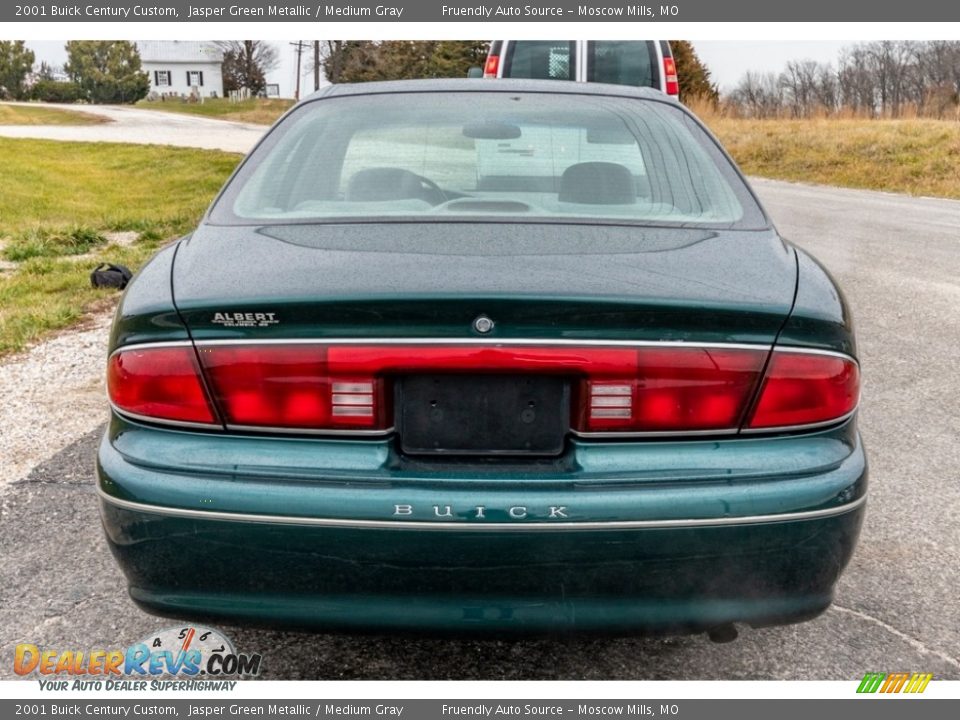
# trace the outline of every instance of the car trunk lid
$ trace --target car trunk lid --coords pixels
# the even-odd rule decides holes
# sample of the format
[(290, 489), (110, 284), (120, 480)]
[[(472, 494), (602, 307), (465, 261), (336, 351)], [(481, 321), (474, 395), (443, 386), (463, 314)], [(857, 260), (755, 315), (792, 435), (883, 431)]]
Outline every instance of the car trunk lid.
[(202, 227), (178, 249), (173, 280), (175, 303), (195, 339), (232, 338), (325, 338), (329, 337), (474, 338), (473, 320), (484, 314), (496, 324), (489, 336), (503, 339), (532, 338), (670, 340), (771, 343), (791, 308), (796, 276), (794, 252), (772, 232), (732, 232), (692, 229), (655, 229), (617, 226), (491, 223), (367, 223), (359, 224), (248, 227)]
[(411, 455), (559, 455), (570, 431), (585, 435), (717, 433), (737, 432), (773, 341), (791, 307), (795, 281), (794, 253), (774, 233), (567, 225), (561, 224), (359, 224), (202, 229), (178, 248), (173, 281), (176, 304), (193, 337), (214, 404), (229, 430), (400, 434), (402, 451)]

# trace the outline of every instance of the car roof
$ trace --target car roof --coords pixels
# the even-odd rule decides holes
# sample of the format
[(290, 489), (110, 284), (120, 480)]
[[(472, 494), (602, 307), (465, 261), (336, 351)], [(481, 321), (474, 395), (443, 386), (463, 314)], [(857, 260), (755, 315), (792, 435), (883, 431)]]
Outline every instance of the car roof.
[(304, 98), (301, 103), (325, 97), (377, 94), (432, 92), (526, 92), (537, 93), (617, 96), (630, 98), (656, 100), (672, 104), (676, 104), (659, 89), (648, 87), (636, 87), (599, 83), (587, 83), (559, 80), (450, 78), (442, 79), (401, 80), (347, 84), (332, 84)]

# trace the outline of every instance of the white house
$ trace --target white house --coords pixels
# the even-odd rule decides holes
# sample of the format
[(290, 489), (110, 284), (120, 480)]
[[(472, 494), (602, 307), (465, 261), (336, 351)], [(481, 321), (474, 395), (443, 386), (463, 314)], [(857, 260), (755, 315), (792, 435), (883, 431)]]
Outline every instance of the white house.
[(223, 97), (222, 62), (223, 53), (214, 43), (201, 41), (136, 41), (141, 58), (142, 68), (150, 76), (151, 94), (185, 96), (196, 94), (201, 97)]

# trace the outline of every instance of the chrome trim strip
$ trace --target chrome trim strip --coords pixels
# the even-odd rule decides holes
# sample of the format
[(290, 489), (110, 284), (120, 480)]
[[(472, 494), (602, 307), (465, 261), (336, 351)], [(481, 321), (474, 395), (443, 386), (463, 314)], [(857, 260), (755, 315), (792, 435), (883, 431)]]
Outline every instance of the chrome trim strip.
[(660, 520), (596, 521), (572, 522), (526, 522), (504, 523), (405, 521), (282, 516), (197, 510), (151, 505), (115, 498), (97, 486), (96, 490), (102, 501), (126, 510), (200, 520), (366, 529), (463, 531), (474, 532), (515, 532), (572, 531), (683, 528), (761, 524), (826, 518), (851, 512), (866, 502), (866, 494), (852, 502), (831, 508), (817, 510), (754, 516)]
[(581, 439), (612, 439), (690, 437), (748, 435), (769, 434), (800, 431), (830, 427), (844, 423), (857, 413), (859, 406), (859, 399), (857, 405), (848, 413), (837, 418), (810, 424), (757, 428), (728, 429), (685, 431), (629, 432), (601, 431), (595, 432), (570, 430), (571, 434)]
[(732, 428), (709, 430), (665, 431), (645, 431), (633, 432), (627, 431), (623, 432), (611, 431), (581, 431), (571, 428), (570, 433), (578, 438), (589, 439), (618, 439), (671, 437), (724, 436), (730, 436), (738, 434), (738, 428)]
[(108, 362), (117, 354), (121, 352), (135, 350), (161, 348), (184, 347), (193, 347), (193, 343), (189, 340), (183, 340), (179, 341), (168, 341), (154, 342), (138, 343), (123, 345), (113, 350), (108, 357)]
[(268, 432), (292, 435), (344, 436), (384, 437), (396, 431), (394, 426), (384, 429), (367, 430), (363, 429), (318, 429), (281, 427), (227, 424), (225, 429), (237, 432)]
[(827, 427), (841, 424), (853, 416), (859, 410), (859, 399), (856, 406), (849, 412), (842, 416), (832, 419), (809, 424), (771, 427), (755, 428), (745, 427), (739, 432), (744, 435), (751, 435), (781, 432), (789, 432), (807, 430)]
[[(511, 347), (538, 346), (579, 347), (659, 347), (737, 349), (771, 351), (771, 343), (734, 343), (712, 342), (621, 340), (532, 339), (514, 338), (385, 338), (238, 338), (199, 340), (195, 343), (197, 348), (242, 345), (422, 345), (460, 346), (467, 345), (487, 345)], [(124, 345), (113, 350), (108, 359), (123, 351), (171, 347), (193, 347), (191, 340), (136, 343)], [(832, 351), (816, 351), (827, 353)]]
[(853, 362), (859, 368), (860, 365), (858, 360), (852, 356), (838, 351), (824, 349), (803, 347), (784, 345), (777, 345), (773, 347), (773, 352), (786, 352), (800, 354), (820, 355), (824, 356), (835, 357)]
[(146, 416), (124, 410), (120, 408), (108, 399), (111, 409), (117, 414), (123, 417), (147, 424), (199, 429), (218, 430), (223, 430), (225, 426), (220, 423), (204, 423), (175, 420)]
[[(785, 345), (774, 346), (770, 343), (737, 343), (655, 340), (581, 340), (565, 338), (555, 339), (492, 338), (293, 338), (289, 339), (269, 338), (250, 338), (246, 339), (217, 339), (196, 341), (196, 347), (242, 345), (300, 345), (304, 344), (343, 345), (489, 345), (499, 346), (618, 347), (653, 347), (731, 349), (760, 350), (825, 355), (851, 360), (859, 366), (858, 360), (850, 355), (834, 350)], [(111, 357), (118, 352), (135, 349), (191, 346), (191, 340), (127, 344), (111, 352)]]
[(145, 416), (123, 410), (111, 402), (110, 406), (119, 416), (146, 424), (164, 427), (199, 429), (209, 430), (245, 432), (263, 432), (280, 433), (290, 435), (317, 435), (337, 437), (347, 436), (378, 437), (385, 437), (396, 431), (394, 426), (382, 430), (344, 429), (309, 429), (261, 426), (207, 424), (163, 419)]
[(771, 350), (771, 343), (738, 343), (641, 340), (581, 340), (565, 338), (559, 339), (491, 338), (442, 338), (308, 338), (280, 339), (270, 338), (197, 340), (197, 347), (211, 346), (257, 344), (270, 345), (308, 344), (329, 345), (438, 345), (442, 346), (485, 345), (512, 347), (534, 346), (585, 347), (660, 347)]
[[(827, 355), (853, 361), (859, 368), (860, 362), (854, 357), (838, 351), (792, 345), (780, 345), (774, 346), (769, 343), (692, 342), (684, 340), (575, 340), (568, 338), (545, 339), (540, 338), (319, 338), (249, 338), (221, 340), (197, 340), (197, 348), (236, 345), (498, 345), (507, 347), (542, 346), (573, 347), (661, 347), (684, 348), (709, 348), (739, 350), (758, 350), (799, 353), (807, 355)], [(190, 340), (171, 340), (162, 342), (135, 343), (118, 347), (110, 353), (110, 358), (122, 351), (170, 347), (192, 347)]]

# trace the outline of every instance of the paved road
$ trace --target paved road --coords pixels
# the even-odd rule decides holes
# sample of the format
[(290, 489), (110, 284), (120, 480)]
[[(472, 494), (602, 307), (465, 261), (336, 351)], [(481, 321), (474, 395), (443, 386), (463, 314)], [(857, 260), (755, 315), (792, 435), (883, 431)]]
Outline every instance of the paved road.
[(80, 111), (108, 118), (110, 123), (72, 126), (66, 125), (0, 125), (0, 136), (77, 141), (139, 143), (226, 150), (230, 152), (247, 153), (266, 130), (266, 126), (214, 119), (178, 113), (148, 110), (126, 106), (88, 106), (41, 104), (46, 107)]
[[(861, 423), (871, 463), (871, 499), (860, 547), (841, 582), (835, 606), (818, 619), (802, 625), (762, 630), (745, 629), (734, 645), (713, 645), (702, 636), (666, 639), (479, 641), (326, 636), (225, 627), (241, 651), (263, 653), (267, 676), (279, 679), (315, 678), (440, 679), (856, 679), (866, 671), (928, 671), (944, 678), (960, 679), (960, 449), (960, 312), (960, 202), (908, 198), (891, 195), (757, 181), (756, 186), (783, 233), (818, 256), (836, 275), (852, 303), (858, 325), (865, 382)], [(0, 585), (0, 658), (10, 658), (13, 643), (28, 641), (60, 647), (112, 647), (131, 642), (168, 623), (141, 613), (124, 597), (124, 583), (102, 540), (90, 479), (97, 430), (50, 458), (2, 494)], [(11, 672), (8, 661), (2, 661), (0, 675)]]

